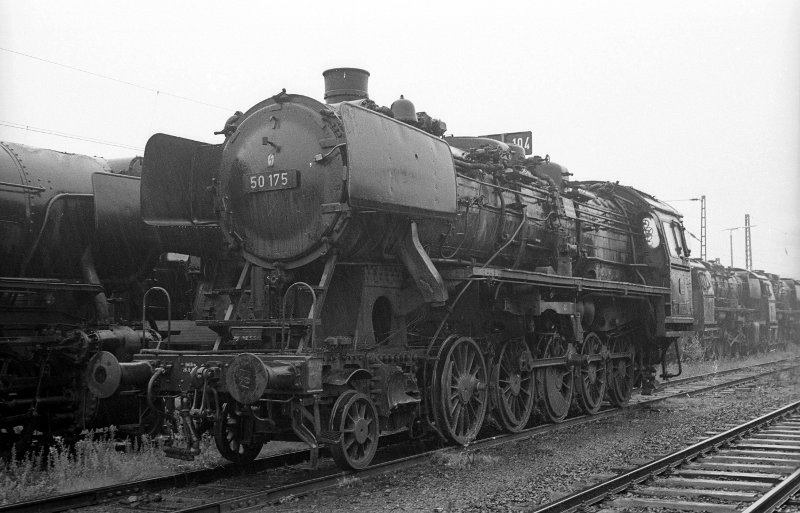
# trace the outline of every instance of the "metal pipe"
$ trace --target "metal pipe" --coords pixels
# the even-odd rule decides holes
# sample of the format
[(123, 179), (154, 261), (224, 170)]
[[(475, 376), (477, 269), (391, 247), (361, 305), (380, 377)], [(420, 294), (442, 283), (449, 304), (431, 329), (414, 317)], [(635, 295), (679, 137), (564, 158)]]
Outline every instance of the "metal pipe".
[(40, 243), (48, 223), (53, 207), (55, 203), (64, 199), (73, 198), (93, 200), (93, 194), (73, 193), (61, 193), (52, 197), (48, 203), (45, 212), (43, 221), (35, 240), (22, 263), (20, 271), (20, 276), (24, 278), (26, 269), (33, 257)]
[(30, 190), (38, 192), (44, 192), (46, 189), (42, 187), (26, 185), (24, 184), (18, 184), (2, 181), (0, 181), (0, 186), (18, 188), (26, 190)]
[[(91, 246), (87, 246), (81, 256), (80, 262), (81, 266), (81, 270), (84, 281), (93, 285), (97, 285), (102, 286), (102, 283), (96, 270), (93, 258)], [(99, 323), (105, 323), (110, 322), (109, 307), (105, 291), (100, 291), (94, 297), (94, 302), (98, 320)]]
[(547, 192), (533, 187), (520, 184), (520, 186), (532, 192), (540, 192), (543, 196), (537, 196), (533, 194), (515, 190), (490, 183), (467, 176), (461, 173), (457, 173), (459, 177), (479, 184), (498, 189), (514, 194), (519, 194), (525, 197), (542, 201), (549, 199)]

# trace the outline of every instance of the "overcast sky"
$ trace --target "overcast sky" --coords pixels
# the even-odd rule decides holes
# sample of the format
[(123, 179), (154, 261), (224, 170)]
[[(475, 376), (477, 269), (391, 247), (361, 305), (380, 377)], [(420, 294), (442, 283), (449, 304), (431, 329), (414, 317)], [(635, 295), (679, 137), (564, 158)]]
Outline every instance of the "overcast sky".
[[(323, 100), (322, 70), (343, 65), (370, 70), (370, 97), (385, 106), (403, 94), (420, 109), (447, 122), (450, 134), (465, 135), (532, 130), (535, 151), (568, 167), (576, 179), (601, 179), (634, 186), (669, 201), (707, 196), (708, 256), (730, 264), (728, 227), (743, 226), (745, 213), (751, 214), (754, 267), (800, 279), (800, 0), (506, 2), (266, 2), (62, 1), (0, 0), (0, 140), (108, 157), (141, 154), (150, 134), (162, 132), (209, 142), (222, 142), (214, 134), (234, 110), (243, 110), (283, 89)], [(674, 201), (690, 231), (700, 237), (700, 202)], [(734, 231), (734, 265), (745, 267), (744, 230)]]

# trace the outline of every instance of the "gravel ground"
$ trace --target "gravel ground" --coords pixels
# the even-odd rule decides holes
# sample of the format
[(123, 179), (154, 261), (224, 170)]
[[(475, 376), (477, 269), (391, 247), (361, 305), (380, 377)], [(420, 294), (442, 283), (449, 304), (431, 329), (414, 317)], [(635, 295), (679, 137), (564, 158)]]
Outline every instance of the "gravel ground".
[(454, 451), (401, 473), (389, 474), (370, 479), (349, 478), (334, 490), (291, 499), (262, 511), (288, 512), (303, 511), (346, 512), (448, 512), (452, 511), (483, 512), (525, 511), (636, 466), (698, 441), (708, 431), (740, 423), (800, 398), (800, 373), (784, 373), (780, 380), (762, 381), (752, 388), (708, 394), (697, 397), (667, 400), (649, 408), (632, 410), (621, 416), (481, 451)]

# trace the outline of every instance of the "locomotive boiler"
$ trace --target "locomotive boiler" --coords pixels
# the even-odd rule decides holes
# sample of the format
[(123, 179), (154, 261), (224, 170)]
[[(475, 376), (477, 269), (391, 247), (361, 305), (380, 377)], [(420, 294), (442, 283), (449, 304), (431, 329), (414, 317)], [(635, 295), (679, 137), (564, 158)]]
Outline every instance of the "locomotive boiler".
[(199, 452), (199, 436), (209, 428), (222, 455), (235, 462), (253, 459), (268, 440), (291, 439), (307, 442), (314, 460), (319, 445), (329, 446), (338, 464), (355, 469), (369, 465), (382, 435), (406, 430), (411, 437), (432, 433), (458, 444), (470, 443), (491, 414), (506, 431), (523, 430), (536, 406), (549, 420), (562, 421), (572, 410), (596, 414), (604, 401), (625, 404), (637, 379), (648, 390), (668, 348), (692, 328), (691, 276), (680, 213), (644, 192), (612, 182), (570, 180), (566, 169), (521, 147), (486, 137), (442, 137), (447, 127), (402, 98), (388, 108), (377, 105), (366, 95), (368, 72), (347, 67), (326, 71), (326, 103), (284, 91), (228, 119), (221, 130), (225, 142), (212, 145), (157, 133), (147, 142), (142, 177), (142, 213), (149, 225), (187, 229), (217, 227), (224, 240), (197, 299), (206, 318), (196, 321), (220, 334), (212, 351), (142, 350), (130, 364), (99, 353), (86, 376), (91, 390), (106, 398), (125, 385), (147, 390), (149, 404), (163, 404), (181, 419), (188, 445), (168, 448), (169, 455), (189, 459)]
[(138, 210), (140, 158), (107, 160), (4, 142), (0, 144), (0, 303), (0, 451), (5, 457), (14, 445), (19, 455), (32, 441), (35, 433), (73, 436), (85, 428), (127, 423), (140, 425), (136, 401), (102, 402), (86, 389), (85, 365), (101, 349), (126, 362), (145, 344), (159, 337), (153, 330), (134, 330), (132, 319), (141, 318), (138, 303), (147, 266), (152, 264), (153, 241), (150, 228), (143, 224)]

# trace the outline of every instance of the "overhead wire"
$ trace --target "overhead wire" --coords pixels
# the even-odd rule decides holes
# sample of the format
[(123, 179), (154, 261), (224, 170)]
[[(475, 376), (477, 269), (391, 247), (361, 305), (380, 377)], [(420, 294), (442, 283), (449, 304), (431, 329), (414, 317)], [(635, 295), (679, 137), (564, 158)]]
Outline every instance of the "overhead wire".
[(143, 153), (144, 149), (140, 147), (90, 138), (72, 134), (65, 133), (47, 129), (35, 127), (28, 125), (0, 120), (0, 125), (27, 131), (29, 131), (77, 140), (110, 146), (135, 150)]
[[(154, 93), (159, 96), (167, 96), (189, 102), (229, 112), (235, 111), (235, 109), (210, 103), (146, 86), (100, 73), (21, 52), (2, 47), (0, 47), (2, 51), (85, 74)], [(142, 152), (143, 148), (136, 146), (113, 142), (105, 141), (88, 137), (72, 134), (57, 131), (8, 121), (0, 121), (0, 125), (27, 131), (40, 133), (114, 147), (129, 149)]]
[(230, 112), (234, 111), (234, 108), (222, 106), (187, 97), (124, 80), (58, 62), (9, 49), (0, 47), (0, 50), (42, 62), (61, 67), (93, 76), (148, 91), (152, 92), (158, 95), (168, 96), (194, 103)]

